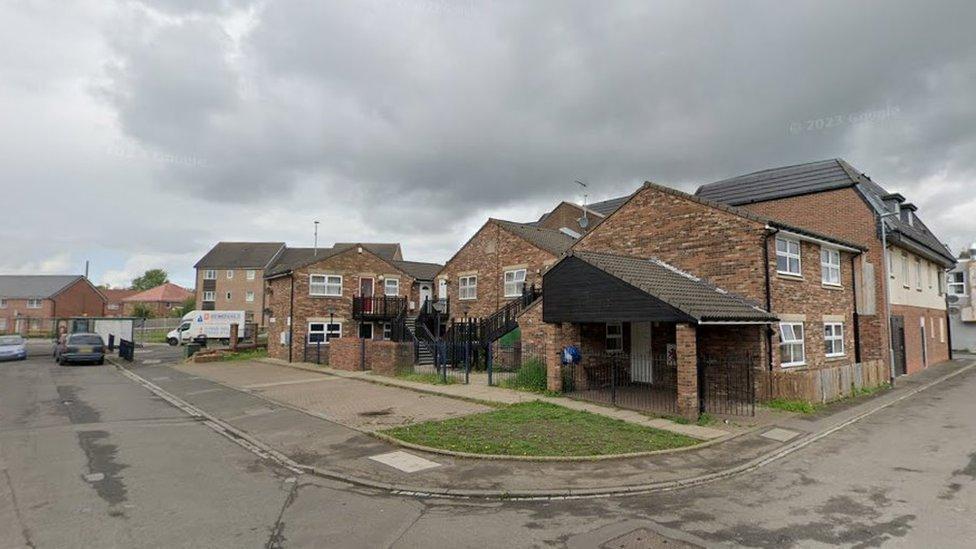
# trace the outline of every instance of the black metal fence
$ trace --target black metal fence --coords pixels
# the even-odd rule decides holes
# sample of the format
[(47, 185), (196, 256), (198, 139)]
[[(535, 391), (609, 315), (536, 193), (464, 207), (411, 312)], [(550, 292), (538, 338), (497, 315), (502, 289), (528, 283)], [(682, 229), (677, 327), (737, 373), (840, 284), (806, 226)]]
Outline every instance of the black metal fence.
[(624, 353), (606, 353), (601, 355), (585, 357), (583, 364), (566, 366), (563, 370), (563, 393), (571, 397), (635, 410), (665, 413), (674, 413), (677, 409), (677, 368), (673, 356), (670, 360), (666, 354), (653, 355), (649, 353), (636, 354)]
[[(545, 390), (546, 364), (546, 345), (534, 345), (518, 340), (508, 344), (504, 344), (500, 342), (490, 345), (486, 356), (488, 384), (499, 386), (518, 386), (517, 388)], [(537, 378), (541, 372), (541, 387)]]
[(316, 342), (312, 343), (306, 343), (303, 350), (303, 362), (310, 363), (314, 363), (320, 365), (325, 364), (329, 364), (329, 348), (327, 344), (323, 342)]
[(698, 360), (698, 382), (701, 411), (714, 414), (729, 415), (751, 416), (755, 414), (755, 367), (759, 358), (753, 355), (728, 355), (706, 356), (699, 355)]

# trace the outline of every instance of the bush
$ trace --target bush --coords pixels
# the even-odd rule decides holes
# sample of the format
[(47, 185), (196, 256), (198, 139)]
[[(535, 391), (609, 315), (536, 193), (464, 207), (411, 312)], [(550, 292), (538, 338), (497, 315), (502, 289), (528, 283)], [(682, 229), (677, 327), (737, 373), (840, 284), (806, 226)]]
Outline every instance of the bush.
[(523, 363), (516, 373), (514, 377), (506, 381), (503, 385), (510, 388), (528, 391), (543, 393), (547, 391), (547, 372), (546, 367), (543, 361), (534, 357)]

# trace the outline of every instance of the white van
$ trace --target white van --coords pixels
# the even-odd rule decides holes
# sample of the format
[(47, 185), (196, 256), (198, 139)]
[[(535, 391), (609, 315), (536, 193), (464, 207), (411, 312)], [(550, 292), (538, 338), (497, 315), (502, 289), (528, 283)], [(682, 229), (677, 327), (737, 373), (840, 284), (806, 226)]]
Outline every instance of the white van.
[(246, 311), (229, 311), (195, 310), (183, 316), (179, 327), (167, 334), (167, 342), (173, 346), (192, 341), (221, 340), (229, 340), (231, 336), (231, 324), (238, 324), (238, 337), (243, 337), (246, 318)]

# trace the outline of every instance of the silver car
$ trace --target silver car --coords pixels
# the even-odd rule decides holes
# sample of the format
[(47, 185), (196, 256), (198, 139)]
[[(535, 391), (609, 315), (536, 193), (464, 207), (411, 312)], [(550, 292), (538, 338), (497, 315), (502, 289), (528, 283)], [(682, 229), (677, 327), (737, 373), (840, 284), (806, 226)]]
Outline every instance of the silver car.
[(27, 360), (26, 342), (20, 335), (0, 335), (0, 361), (17, 360)]

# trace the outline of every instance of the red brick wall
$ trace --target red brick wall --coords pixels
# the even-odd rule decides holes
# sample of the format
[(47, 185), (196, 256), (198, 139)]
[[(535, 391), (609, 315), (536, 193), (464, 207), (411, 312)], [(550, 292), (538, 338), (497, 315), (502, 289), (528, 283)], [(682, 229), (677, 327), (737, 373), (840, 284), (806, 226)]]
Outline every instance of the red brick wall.
[(96, 317), (104, 315), (105, 299), (98, 291), (85, 280), (79, 280), (53, 298), (54, 303), (53, 315), (59, 317), (67, 317), (82, 316)]
[(367, 366), (372, 372), (380, 375), (393, 376), (402, 371), (409, 370), (413, 364), (413, 344), (406, 342), (382, 341), (367, 341)]
[[(360, 293), (360, 277), (371, 277), (374, 281), (374, 296), (383, 296), (383, 284), (378, 277), (392, 275), (399, 277), (399, 296), (407, 297), (414, 282), (413, 278), (397, 269), (382, 259), (366, 250), (360, 253), (355, 248), (298, 269), (289, 277), (282, 277), (269, 281), (266, 300), (272, 311), (273, 323), (269, 321), (269, 356), (288, 360), (288, 348), (280, 344), (280, 332), (289, 330), (288, 323), (291, 295), (291, 284), (294, 280), (294, 310), (289, 314), (292, 318), (292, 361), (299, 361), (303, 359), (307, 337), (309, 319), (314, 318), (326, 321), (330, 318), (329, 309), (334, 309), (333, 317), (337, 323), (342, 324), (342, 337), (358, 337), (359, 323), (352, 319), (352, 298)], [(343, 276), (342, 297), (309, 296), (309, 274), (337, 274)], [(373, 323), (373, 339), (381, 339), (383, 335), (382, 324)], [(330, 359), (334, 358), (334, 353), (330, 350)]]
[(676, 328), (677, 380), (677, 410), (679, 415), (689, 419), (696, 419), (699, 415), (699, 401), (697, 359), (697, 343), (696, 326), (687, 324), (678, 324)]
[(362, 340), (356, 337), (344, 337), (330, 343), (330, 359), (329, 366), (337, 369), (349, 371), (358, 371), (363, 370), (363, 355)]
[(861, 257), (875, 266), (875, 277), (876, 315), (860, 315), (860, 336), (862, 351), (862, 360), (888, 359), (888, 330), (884, 320), (884, 265), (875, 215), (853, 187), (831, 191), (752, 204), (744, 207), (759, 214), (791, 224), (834, 236), (843, 240), (869, 248)]
[(568, 228), (578, 233), (582, 234), (588, 231), (602, 218), (592, 213), (586, 213), (590, 223), (586, 230), (580, 227), (578, 220), (582, 215), (582, 211), (578, 206), (565, 202), (561, 202), (557, 207), (553, 209), (545, 219), (538, 224), (541, 227), (557, 230), (564, 228)]
[[(481, 317), (491, 314), (511, 299), (504, 297), (503, 281), (505, 266), (526, 266), (526, 285), (542, 286), (542, 272), (556, 262), (556, 256), (533, 245), (523, 239), (512, 234), (490, 220), (475, 235), (445, 266), (438, 275), (447, 278), (452, 317), (461, 317), (465, 315)], [(478, 278), (477, 299), (469, 300), (458, 300), (458, 278), (463, 273), (476, 274)]]
[[(905, 338), (906, 369), (908, 374), (916, 373), (929, 366), (949, 359), (948, 346), (948, 335), (942, 336), (947, 328), (944, 314), (940, 311), (927, 308), (898, 305), (892, 305), (892, 316), (900, 316), (904, 318)], [(921, 322), (924, 318), (925, 326), (925, 359), (923, 362), (923, 344)], [(942, 323), (940, 334), (940, 318)]]
[(766, 224), (715, 208), (709, 207), (682, 196), (653, 187), (644, 187), (631, 200), (574, 245), (574, 249), (644, 257), (654, 256), (706, 279), (727, 290), (752, 299), (761, 304), (765, 302), (765, 286), (762, 259), (762, 245)]

